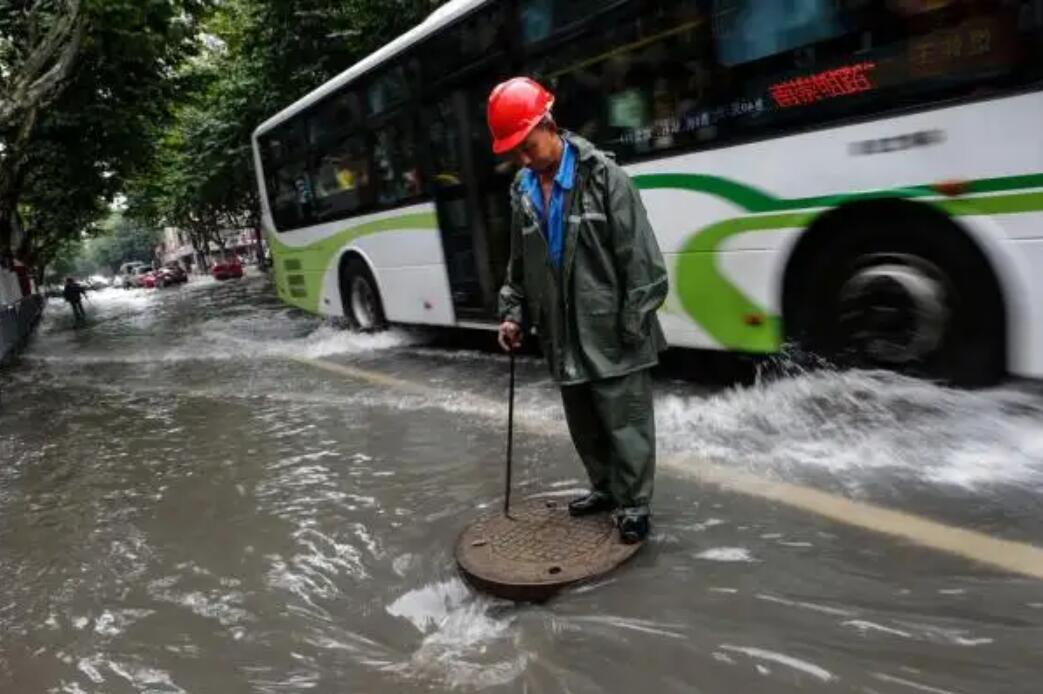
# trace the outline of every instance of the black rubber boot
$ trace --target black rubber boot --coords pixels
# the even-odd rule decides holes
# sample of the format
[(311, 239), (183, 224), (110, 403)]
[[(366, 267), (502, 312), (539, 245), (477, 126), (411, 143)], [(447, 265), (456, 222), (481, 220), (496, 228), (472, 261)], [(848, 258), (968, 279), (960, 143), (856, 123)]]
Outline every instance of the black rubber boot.
[(619, 529), (621, 541), (625, 544), (632, 544), (643, 542), (649, 534), (651, 525), (650, 520), (650, 514), (646, 511), (639, 511), (635, 512), (630, 509), (624, 509), (618, 518), (617, 523)]
[(574, 500), (569, 503), (569, 514), (576, 517), (611, 511), (617, 507), (611, 496), (603, 492), (596, 491)]

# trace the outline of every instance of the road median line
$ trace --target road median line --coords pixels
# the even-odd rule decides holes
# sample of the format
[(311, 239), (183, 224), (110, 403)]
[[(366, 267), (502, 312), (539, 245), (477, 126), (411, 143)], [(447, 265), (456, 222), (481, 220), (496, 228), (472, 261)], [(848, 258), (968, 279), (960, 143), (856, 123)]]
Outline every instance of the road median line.
[[(1010, 573), (1043, 580), (1043, 549), (1032, 544), (998, 538), (976, 531), (948, 525), (907, 512), (895, 510), (802, 485), (773, 480), (724, 467), (699, 456), (660, 455), (659, 465), (679, 475), (733, 492), (802, 510), (839, 523), (904, 540), (940, 552), (966, 559)], [(290, 357), (292, 361), (367, 383), (423, 395), (444, 395), (446, 390), (373, 371), (321, 359)], [(554, 422), (516, 415), (515, 427), (535, 433), (567, 437), (566, 428)], [(504, 404), (485, 397), (468, 393), (465, 397), (493, 412), (507, 414)]]

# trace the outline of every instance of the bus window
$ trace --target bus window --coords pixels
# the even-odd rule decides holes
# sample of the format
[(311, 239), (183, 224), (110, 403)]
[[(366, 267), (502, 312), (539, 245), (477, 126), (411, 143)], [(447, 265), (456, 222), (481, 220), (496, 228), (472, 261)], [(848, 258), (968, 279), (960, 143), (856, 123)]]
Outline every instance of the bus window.
[(408, 91), (404, 68), (400, 65), (387, 70), (375, 78), (370, 84), (367, 90), (367, 111), (370, 116), (378, 115), (403, 102), (408, 98)]
[(444, 187), (461, 185), (463, 181), (463, 168), (461, 160), (462, 145), (460, 141), (459, 124), (453, 112), (451, 100), (445, 99), (432, 107), (428, 129), (428, 136), (432, 161), (431, 173), (435, 184)]
[(348, 138), (330, 148), (319, 157), (315, 175), (315, 210), (317, 219), (321, 220), (345, 216), (363, 209), (371, 203), (370, 196), (371, 190), (369, 157), (364, 137), (359, 135)]
[(276, 228), (281, 231), (307, 225), (311, 220), (314, 193), (306, 165), (308, 152), (302, 120), (294, 120), (259, 138), (265, 168), (269, 202)]
[(308, 141), (312, 146), (323, 145), (358, 127), (361, 122), (361, 116), (358, 96), (353, 92), (343, 92), (323, 101), (308, 120)]
[(478, 64), (498, 60), (510, 44), (505, 32), (508, 26), (507, 15), (509, 3), (495, 2), (480, 10), (474, 15), (428, 39), (418, 51), (420, 64), (421, 81), (428, 90), (445, 93), (434, 86), (447, 80), (455, 83), (453, 76), (462, 70), (473, 67)]
[(753, 0), (713, 0), (714, 29), (718, 54), (723, 64), (732, 65), (748, 62), (838, 36), (843, 33), (836, 0), (775, 0), (768, 2)]
[[(772, 3), (748, 0), (650, 0), (622, 5), (618, 16), (599, 15), (568, 40), (527, 58), (527, 70), (557, 93), (556, 114), (559, 122), (626, 160), (678, 148), (700, 148), (900, 108), (907, 108), (967, 95), (977, 97), (1039, 81), (1043, 75), (1043, 8), (1040, 0), (1011, 0), (1002, 3), (971, 0), (781, 0)], [(556, 9), (556, 2), (534, 0), (523, 7)]]
[(277, 230), (284, 231), (304, 226), (311, 222), (312, 206), (314, 197), (310, 179), (303, 161), (289, 163), (279, 167), (273, 171), (269, 180), (269, 196), (274, 220)]
[[(700, 9), (706, 2), (649, 2), (644, 13), (620, 17), (610, 16), (590, 22), (583, 33), (532, 60), (531, 72), (545, 81), (557, 96), (555, 111), (560, 123), (623, 157), (669, 148), (679, 144), (675, 123), (680, 113), (712, 98), (711, 89), (723, 89), (725, 81), (711, 82), (715, 62), (709, 15)], [(647, 3), (631, 3), (643, 7)]]
[(616, 3), (599, 0), (522, 0), (519, 5), (519, 22), (522, 35), (522, 40), (525, 45), (532, 45), (543, 41), (562, 30), (582, 21)]
[(375, 131), (373, 141), (373, 171), (376, 181), (377, 203), (385, 206), (398, 204), (417, 197), (421, 194), (421, 185), (419, 163), (412, 129), (405, 122), (404, 118), (389, 124)]

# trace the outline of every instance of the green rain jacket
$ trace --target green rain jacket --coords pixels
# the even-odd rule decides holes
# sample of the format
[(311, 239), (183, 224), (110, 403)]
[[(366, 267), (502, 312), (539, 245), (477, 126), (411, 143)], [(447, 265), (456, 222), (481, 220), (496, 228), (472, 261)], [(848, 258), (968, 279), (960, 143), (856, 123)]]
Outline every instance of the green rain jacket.
[(564, 199), (564, 248), (561, 269), (553, 268), (537, 211), (522, 188), (520, 173), (511, 187), (512, 218), (511, 249), (506, 281), (499, 294), (500, 317), (536, 330), (553, 377), (563, 386), (616, 377), (654, 366), (666, 344), (656, 313), (668, 293), (668, 279), (663, 259), (639, 194), (621, 167), (585, 139), (563, 131), (562, 136), (577, 149), (575, 183)]

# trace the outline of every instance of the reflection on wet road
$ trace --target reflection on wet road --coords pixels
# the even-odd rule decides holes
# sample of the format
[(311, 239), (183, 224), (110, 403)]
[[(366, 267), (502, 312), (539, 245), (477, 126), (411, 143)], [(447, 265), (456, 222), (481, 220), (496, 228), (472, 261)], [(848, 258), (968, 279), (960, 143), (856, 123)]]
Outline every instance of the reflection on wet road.
[[(516, 606), (475, 595), (456, 577), (451, 541), (478, 509), (498, 504), (502, 479), (504, 359), (493, 353), (436, 348), (423, 330), (361, 336), (335, 330), (276, 303), (262, 277), (236, 283), (199, 282), (162, 292), (113, 291), (94, 297), (92, 324), (80, 331), (55, 303), (21, 368), (3, 375), (0, 446), (0, 692), (189, 692), (558, 691), (988, 693), (1038, 692), (1043, 621), (1043, 583), (697, 481), (665, 466), (658, 477), (655, 539), (622, 571), (543, 606)], [(663, 456), (697, 456), (757, 478), (795, 483), (1016, 541), (1040, 544), (1043, 489), (1043, 393), (1027, 384), (968, 394), (888, 375), (816, 373), (740, 388), (710, 389), (663, 372), (658, 382), (657, 421)], [(540, 362), (521, 360), (520, 416), (536, 423), (518, 441), (519, 493), (573, 494), (583, 482), (568, 440), (555, 433), (561, 408)], [(291, 360), (303, 356), (413, 384), (409, 390), (333, 373)]]

